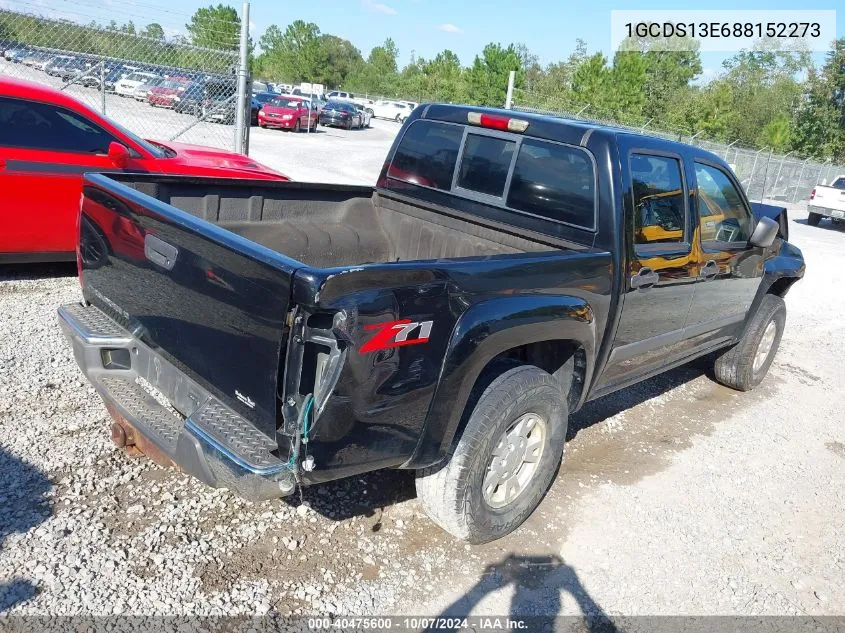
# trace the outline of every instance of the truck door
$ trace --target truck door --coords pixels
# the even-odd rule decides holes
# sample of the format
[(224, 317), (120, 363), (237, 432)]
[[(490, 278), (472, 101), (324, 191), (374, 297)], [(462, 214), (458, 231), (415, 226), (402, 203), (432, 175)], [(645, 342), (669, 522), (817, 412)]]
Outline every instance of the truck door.
[(753, 230), (753, 222), (750, 207), (738, 184), (729, 172), (719, 165), (697, 159), (693, 164), (694, 218), (697, 222), (696, 239), (700, 240), (700, 248), (696, 247), (699, 279), (687, 321), (687, 338), (697, 346), (709, 346), (728, 339), (738, 334), (761, 281), (764, 261), (763, 249), (749, 244), (748, 240)]
[(623, 181), (630, 194), (626, 198), (626, 231), (627, 271), (623, 289), (624, 301), (610, 357), (598, 389), (610, 389), (631, 381), (676, 359), (680, 351), (685, 323), (693, 297), (697, 272), (697, 261), (692, 249), (689, 188), (686, 181), (682, 158), (678, 155), (657, 150), (632, 149), (628, 156), (628, 175), (623, 174)]

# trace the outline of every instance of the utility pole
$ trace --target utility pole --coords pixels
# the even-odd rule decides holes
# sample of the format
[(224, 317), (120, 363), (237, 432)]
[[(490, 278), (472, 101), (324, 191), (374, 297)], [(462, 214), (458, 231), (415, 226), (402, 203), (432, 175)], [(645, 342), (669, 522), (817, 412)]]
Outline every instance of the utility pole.
[(516, 71), (510, 71), (509, 73), (507, 90), (505, 106), (504, 105), (505, 109), (511, 109), (512, 107), (514, 85), (515, 81), (515, 77)]
[(237, 96), (235, 108), (234, 152), (245, 153), (246, 149), (246, 127), (251, 122), (246, 118), (247, 100), (248, 55), (249, 9), (249, 2), (244, 0), (241, 15), (240, 50), (237, 78)]

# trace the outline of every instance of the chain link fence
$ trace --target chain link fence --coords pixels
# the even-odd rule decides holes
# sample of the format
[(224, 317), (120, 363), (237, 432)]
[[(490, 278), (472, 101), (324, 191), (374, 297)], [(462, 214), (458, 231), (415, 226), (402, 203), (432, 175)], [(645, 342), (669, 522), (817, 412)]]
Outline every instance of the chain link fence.
[(532, 92), (515, 88), (513, 109), (591, 122), (694, 145), (718, 155), (731, 165), (750, 199), (776, 202), (799, 203), (806, 202), (813, 187), (818, 184), (829, 184), (836, 176), (845, 174), (845, 166), (799, 158), (791, 154), (780, 155), (767, 148), (757, 150), (740, 147), (735, 143), (726, 144), (699, 139), (697, 134), (682, 130), (659, 125), (654, 121), (622, 121), (596, 115), (595, 111), (589, 106), (574, 109)]
[(166, 37), (162, 26), (156, 22), (143, 29), (143, 34), (135, 33), (132, 21), (122, 27), (100, 25), (95, 20), (83, 25), (84, 15), (72, 13), (66, 19), (55, 19), (56, 9), (49, 11), (53, 17), (39, 15), (22, 1), (14, 10), (0, 9), (0, 75), (21, 79), (56, 88), (65, 92), (139, 136), (154, 140), (193, 143), (237, 150), (242, 142), (235, 138), (235, 115), (237, 99), (236, 71), (238, 62), (238, 50), (218, 50), (190, 45), (182, 35)]

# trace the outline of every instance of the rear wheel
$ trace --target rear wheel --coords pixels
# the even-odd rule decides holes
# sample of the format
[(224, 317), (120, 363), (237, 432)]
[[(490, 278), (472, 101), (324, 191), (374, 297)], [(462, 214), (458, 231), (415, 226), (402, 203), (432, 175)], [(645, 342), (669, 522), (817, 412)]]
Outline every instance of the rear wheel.
[(756, 312), (739, 342), (735, 345), (719, 353), (716, 358), (714, 367), (715, 377), (720, 383), (740, 391), (748, 391), (760, 384), (765, 377), (775, 357), (784, 330), (786, 314), (785, 304), (782, 298), (775, 295), (767, 294), (763, 298)]
[(456, 537), (472, 543), (483, 543), (502, 537), (514, 530), (532, 513), (546, 493), (561, 461), (567, 428), (568, 412), (565, 395), (558, 381), (548, 373), (534, 366), (519, 366), (502, 373), (485, 389), (471, 413), (465, 429), (444, 464), (419, 471), (416, 480), (418, 497), (428, 515), (444, 529)]
[(821, 214), (810, 212), (808, 215), (807, 223), (811, 226), (818, 226), (822, 218)]
[(301, 120), (299, 119), (297, 119), (295, 123), (294, 132), (299, 133), (301, 130)]

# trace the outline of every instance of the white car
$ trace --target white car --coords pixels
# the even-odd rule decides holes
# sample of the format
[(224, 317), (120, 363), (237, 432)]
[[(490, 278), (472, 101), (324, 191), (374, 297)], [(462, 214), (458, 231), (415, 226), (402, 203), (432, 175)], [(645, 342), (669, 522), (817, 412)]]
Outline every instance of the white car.
[(143, 72), (134, 72), (115, 83), (115, 93), (120, 96), (134, 96), (135, 89), (145, 84), (158, 76), (154, 74)]
[(373, 117), (393, 120), (397, 122), (403, 122), (410, 114), (412, 110), (407, 104), (393, 101), (381, 100), (376, 102), (367, 108), (371, 113)]
[(331, 100), (335, 99), (337, 100), (352, 101), (356, 100), (354, 94), (348, 92), (335, 90), (330, 92), (326, 95), (326, 100)]

